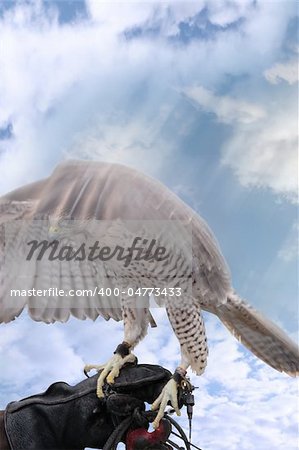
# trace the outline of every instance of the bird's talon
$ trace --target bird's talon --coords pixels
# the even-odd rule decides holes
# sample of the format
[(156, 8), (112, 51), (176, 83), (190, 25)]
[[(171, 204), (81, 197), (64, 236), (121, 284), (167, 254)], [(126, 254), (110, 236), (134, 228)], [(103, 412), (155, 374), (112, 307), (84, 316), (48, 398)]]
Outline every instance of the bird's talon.
[(85, 365), (84, 370), (83, 368), (84, 374), (87, 378), (89, 378), (89, 373), (91, 370), (91, 366), (89, 365)]
[(91, 365), (87, 365), (84, 369), (84, 373), (94, 369), (100, 372), (97, 383), (97, 397), (100, 398), (104, 397), (103, 387), (105, 382), (109, 384), (114, 384), (115, 380), (118, 376), (121, 368), (128, 362), (134, 362), (136, 358), (133, 354), (129, 354), (123, 357), (117, 353), (104, 365), (97, 365), (99, 366)]
[(152, 411), (158, 409), (158, 412), (153, 424), (154, 429), (158, 428), (161, 419), (163, 418), (166, 407), (170, 400), (171, 405), (178, 416), (182, 414), (181, 413), (178, 407), (177, 394), (178, 384), (172, 377), (164, 387), (161, 393), (157, 399), (153, 403), (151, 407)]
[(159, 426), (159, 422), (154, 421), (152, 424), (154, 429), (156, 430)]
[(103, 398), (104, 396), (103, 390), (100, 388), (101, 389), (97, 389), (97, 397), (99, 398)]
[(107, 383), (110, 384), (114, 384), (114, 381), (116, 376), (111, 374), (110, 373), (106, 379)]
[(89, 365), (85, 365), (83, 371), (84, 369), (84, 373), (87, 377), (88, 376), (87, 374), (92, 370), (96, 370), (98, 372), (105, 366), (99, 365), (87, 364)]

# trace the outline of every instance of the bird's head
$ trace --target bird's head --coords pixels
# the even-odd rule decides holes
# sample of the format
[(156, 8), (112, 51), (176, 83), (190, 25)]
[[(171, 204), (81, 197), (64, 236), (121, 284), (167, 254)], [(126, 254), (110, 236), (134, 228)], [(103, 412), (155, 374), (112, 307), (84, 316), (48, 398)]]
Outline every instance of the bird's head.
[(61, 217), (50, 217), (48, 222), (47, 229), (48, 241), (57, 240), (65, 243), (73, 241), (79, 243), (86, 242), (92, 238), (92, 233), (88, 226), (87, 222), (82, 220), (70, 218), (65, 216)]
[(48, 236), (50, 240), (57, 239), (61, 239), (72, 236), (73, 234), (77, 232), (76, 221), (73, 221), (73, 220), (66, 217), (49, 217), (48, 230)]

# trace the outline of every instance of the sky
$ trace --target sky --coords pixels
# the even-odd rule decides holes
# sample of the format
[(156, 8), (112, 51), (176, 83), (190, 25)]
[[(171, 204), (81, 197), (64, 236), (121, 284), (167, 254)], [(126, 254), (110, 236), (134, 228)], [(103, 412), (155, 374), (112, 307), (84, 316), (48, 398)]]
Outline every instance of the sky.
[[(297, 3), (292, 1), (201, 1), (182, 3), (175, 1), (106, 2), (87, 0), (83, 1), (2, 1), (0, 7), (0, 195), (21, 185), (48, 175), (60, 161), (69, 158), (116, 162), (130, 165), (162, 181), (205, 219), (215, 234), (231, 270), (233, 285), (240, 295), (283, 328), (294, 340), (298, 340), (297, 236), (298, 232), (298, 155), (298, 76)], [(259, 450), (288, 448), (295, 450), (298, 436), (297, 381), (266, 367), (239, 344), (216, 318), (205, 313), (210, 354), (205, 374), (191, 379), (197, 387), (194, 426), (194, 442), (205, 450)], [(0, 407), (4, 408), (8, 402), (46, 389), (50, 383), (60, 380), (75, 383), (82, 379), (82, 368), (85, 363), (99, 363), (108, 359), (122, 338), (122, 324), (102, 320), (49, 325), (33, 322), (25, 313), (11, 324), (0, 325)], [(173, 371), (179, 361), (179, 346), (162, 309), (156, 309), (152, 312), (158, 324), (135, 350), (140, 362), (159, 363)]]

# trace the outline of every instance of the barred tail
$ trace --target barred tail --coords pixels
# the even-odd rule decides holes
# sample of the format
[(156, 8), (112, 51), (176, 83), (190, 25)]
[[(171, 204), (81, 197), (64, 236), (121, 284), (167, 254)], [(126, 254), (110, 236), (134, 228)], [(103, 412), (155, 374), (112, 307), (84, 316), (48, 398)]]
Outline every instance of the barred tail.
[(227, 303), (219, 306), (213, 311), (220, 319), (233, 335), (255, 355), (273, 368), (294, 377), (299, 375), (299, 353), (298, 346), (277, 326), (272, 322), (264, 317), (252, 307), (247, 304), (235, 294), (228, 295)]

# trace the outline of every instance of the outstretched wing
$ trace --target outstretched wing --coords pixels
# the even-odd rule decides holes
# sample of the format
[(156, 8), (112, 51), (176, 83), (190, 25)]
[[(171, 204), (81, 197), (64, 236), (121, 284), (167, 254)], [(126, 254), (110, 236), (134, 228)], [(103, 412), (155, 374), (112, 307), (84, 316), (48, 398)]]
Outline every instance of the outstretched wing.
[[(31, 241), (33, 236), (41, 240), (44, 236), (42, 226), (51, 229), (53, 223), (59, 224), (62, 218), (71, 218), (77, 223), (95, 220), (113, 223), (108, 232), (120, 235), (119, 224), (126, 222), (177, 219), (187, 223), (192, 221), (193, 211), (161, 184), (131, 169), (118, 165), (102, 163), (78, 162), (68, 162), (59, 166), (49, 178), (9, 193), (0, 200), (11, 205), (21, 201), (27, 196), (34, 199), (34, 208), (27, 212), (26, 242)], [(59, 260), (51, 261), (44, 260), (42, 265), (37, 261), (22, 267), (14, 260), (22, 244), (13, 234), (20, 232), (19, 222), (15, 221), (10, 231), (10, 245), (5, 257), (15, 263), (15, 271), (11, 271), (2, 281), (2, 292), (0, 308), (0, 321), (7, 322), (14, 319), (27, 304), (32, 319), (48, 322), (66, 321), (71, 314), (81, 319), (88, 317), (95, 319), (99, 314), (106, 319), (122, 320), (120, 297), (108, 296), (98, 294), (73, 298), (60, 298), (53, 296), (42, 297), (26, 296), (12, 299), (9, 293), (11, 288), (16, 286), (16, 279), (19, 279), (18, 289), (43, 289), (48, 286), (67, 291), (71, 289), (77, 290), (92, 289), (97, 286), (105, 292), (107, 288), (113, 290), (120, 287), (121, 275), (132, 278), (130, 284), (135, 288), (147, 286), (146, 270), (153, 286), (158, 287), (155, 283), (161, 274), (153, 264), (149, 264), (147, 268), (139, 264), (132, 265), (125, 273), (121, 273), (122, 266), (115, 268), (107, 263), (100, 266), (91, 261), (85, 261), (81, 264), (68, 264)], [(186, 265), (191, 271), (192, 253), (189, 260), (182, 258), (177, 261), (173, 255), (167, 275), (176, 274), (178, 270), (184, 271)], [(182, 228), (178, 236), (169, 226), (165, 233), (168, 243), (172, 245), (180, 240), (184, 243), (187, 231)], [(148, 299), (146, 295), (138, 300), (140, 307), (146, 306)], [(86, 232), (84, 225), (74, 230), (78, 234)], [(110, 268), (116, 276), (112, 277), (106, 273)], [(65, 240), (66, 245), (70, 244), (69, 235)], [(44, 219), (42, 225), (37, 219)]]

